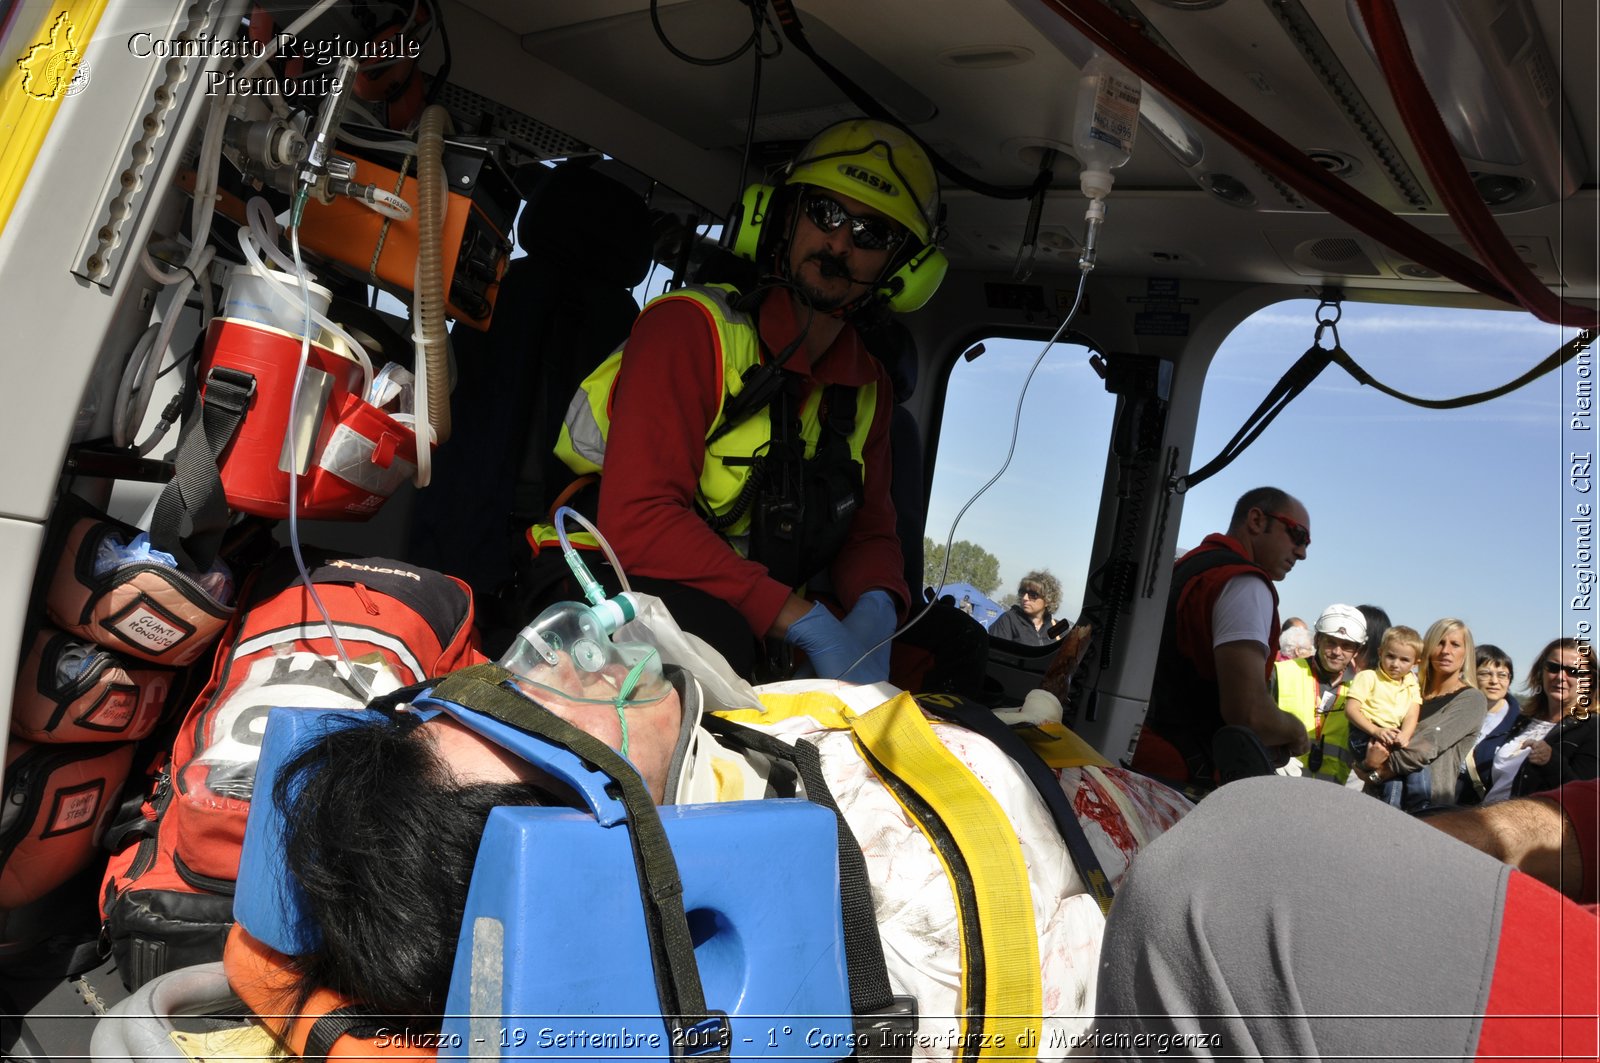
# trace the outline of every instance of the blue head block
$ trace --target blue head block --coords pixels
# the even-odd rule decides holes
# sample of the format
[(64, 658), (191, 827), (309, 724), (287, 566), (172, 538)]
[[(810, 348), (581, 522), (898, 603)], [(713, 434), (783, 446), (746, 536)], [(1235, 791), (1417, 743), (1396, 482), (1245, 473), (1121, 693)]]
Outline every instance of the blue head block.
[(358, 711), (282, 707), (270, 709), (259, 756), (234, 901), (234, 918), (256, 939), (285, 955), (301, 955), (317, 947), (321, 940), (317, 931), (302, 915), (302, 894), (283, 864), (283, 821), (272, 798), (279, 772), (290, 759), (329, 731), (374, 721), (374, 714)]
[[(476, 865), (456, 959), (441, 1056), (545, 1056), (571, 1058), (671, 1059), (675, 1054), (661, 1015), (627, 826), (604, 828), (583, 811), (545, 808), (501, 808), (491, 814)], [(686, 909), (708, 1008), (728, 1013), (734, 1058), (838, 1059), (850, 1054), (851, 1013), (839, 902), (836, 820), (830, 811), (803, 801), (771, 800), (696, 806), (668, 806), (659, 810), (682, 876)]]

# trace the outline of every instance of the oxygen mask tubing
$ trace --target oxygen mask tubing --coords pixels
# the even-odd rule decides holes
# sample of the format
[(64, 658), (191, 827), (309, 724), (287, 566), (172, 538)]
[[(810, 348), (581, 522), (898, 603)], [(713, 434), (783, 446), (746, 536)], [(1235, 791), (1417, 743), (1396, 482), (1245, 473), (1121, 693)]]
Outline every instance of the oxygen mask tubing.
[(512, 673), (518, 686), (532, 697), (553, 697), (580, 703), (609, 705), (615, 710), (621, 733), (620, 754), (627, 756), (629, 738), (627, 708), (659, 702), (674, 690), (664, 675), (660, 653), (650, 644), (614, 640), (616, 630), (637, 615), (639, 603), (632, 592), (625, 590), (609, 600), (565, 535), (564, 520), (569, 516), (584, 524), (611, 557), (610, 547), (589, 523), (564, 506), (555, 517), (565, 556), (592, 604), (561, 602), (547, 608), (518, 635), (499, 663)]

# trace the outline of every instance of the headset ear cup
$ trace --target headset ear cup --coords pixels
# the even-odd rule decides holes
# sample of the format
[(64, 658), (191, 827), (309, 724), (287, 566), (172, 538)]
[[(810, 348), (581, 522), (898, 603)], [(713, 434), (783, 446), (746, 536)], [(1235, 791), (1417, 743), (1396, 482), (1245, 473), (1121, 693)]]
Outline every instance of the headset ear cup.
[(930, 244), (911, 258), (891, 276), (885, 286), (890, 293), (887, 301), (889, 309), (896, 313), (908, 313), (921, 308), (935, 294), (948, 270), (949, 261), (940, 249)]
[(760, 241), (776, 190), (775, 186), (757, 183), (747, 187), (742, 197), (732, 250), (738, 257), (751, 261), (756, 261)]

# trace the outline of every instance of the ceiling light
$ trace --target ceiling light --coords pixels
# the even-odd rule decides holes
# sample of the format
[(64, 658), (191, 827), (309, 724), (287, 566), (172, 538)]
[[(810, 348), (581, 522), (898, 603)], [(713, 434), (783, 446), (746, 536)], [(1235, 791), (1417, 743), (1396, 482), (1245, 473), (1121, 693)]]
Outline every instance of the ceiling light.
[(1030, 50), (1020, 46), (1000, 44), (992, 44), (963, 47), (939, 53), (940, 62), (957, 68), (989, 69), (1021, 65), (1031, 60), (1035, 54)]

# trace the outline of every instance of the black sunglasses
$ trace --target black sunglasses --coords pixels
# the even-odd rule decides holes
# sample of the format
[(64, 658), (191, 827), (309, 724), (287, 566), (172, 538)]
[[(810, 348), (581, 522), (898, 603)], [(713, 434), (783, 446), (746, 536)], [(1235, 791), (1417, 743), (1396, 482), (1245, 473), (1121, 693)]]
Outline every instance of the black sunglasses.
[(1279, 513), (1262, 510), (1265, 515), (1280, 522), (1284, 527), (1289, 539), (1294, 546), (1301, 548), (1309, 547), (1311, 540), (1311, 533), (1307, 527)]
[(1019, 598), (1031, 598), (1044, 600), (1044, 595), (1037, 591), (1029, 589), (1024, 589), (1019, 592)]
[(1579, 666), (1568, 666), (1555, 661), (1544, 661), (1544, 669), (1546, 674), (1553, 675), (1564, 672), (1568, 677), (1577, 678), (1586, 674), (1586, 669)]
[(848, 223), (852, 242), (857, 249), (871, 251), (888, 250), (902, 239), (895, 223), (884, 217), (854, 215), (847, 211), (841, 203), (829, 196), (813, 193), (804, 198), (803, 209), (806, 216), (822, 232), (831, 233)]

